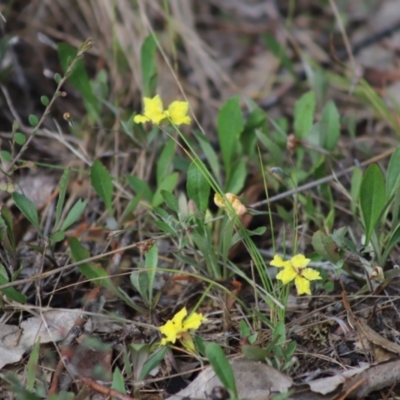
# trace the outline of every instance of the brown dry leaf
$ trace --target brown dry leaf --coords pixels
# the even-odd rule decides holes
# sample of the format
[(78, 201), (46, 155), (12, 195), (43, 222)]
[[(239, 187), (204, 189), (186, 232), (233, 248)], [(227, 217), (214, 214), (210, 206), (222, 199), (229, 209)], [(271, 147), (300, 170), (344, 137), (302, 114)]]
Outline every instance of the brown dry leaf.
[[(234, 373), (239, 399), (266, 400), (271, 394), (275, 394), (287, 392), (293, 383), (291, 378), (268, 365), (253, 361), (245, 360), (235, 360), (231, 362)], [(212, 368), (209, 367), (202, 371), (199, 375), (190, 385), (176, 394), (168, 398), (168, 400), (180, 400), (185, 397), (193, 398), (201, 400), (207, 398), (206, 396), (211, 392), (214, 387), (222, 385)]]
[(29, 318), (21, 323), (21, 329), (13, 325), (0, 325), (0, 369), (4, 366), (8, 364), (14, 363), (19, 361), (25, 352), (29, 351), (40, 337), (40, 343), (57, 342), (64, 339), (73, 325), (81, 310), (76, 310), (76, 313), (70, 311), (53, 311), (45, 312), (40, 316)]

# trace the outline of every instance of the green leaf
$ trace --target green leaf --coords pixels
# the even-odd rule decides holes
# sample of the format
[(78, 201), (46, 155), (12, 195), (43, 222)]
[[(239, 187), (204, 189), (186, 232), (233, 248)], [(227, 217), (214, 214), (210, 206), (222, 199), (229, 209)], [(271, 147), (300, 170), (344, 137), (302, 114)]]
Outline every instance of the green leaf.
[[(79, 272), (89, 280), (94, 280), (93, 284), (105, 286), (109, 289), (110, 284), (109, 277), (106, 271), (101, 267), (92, 263), (86, 262), (78, 265)], [(74, 262), (79, 262), (90, 258), (90, 254), (88, 250), (83, 247), (79, 241), (79, 240), (74, 237), (69, 237), (69, 246), (71, 251), (71, 255)], [(99, 278), (105, 278), (103, 279), (97, 279)]]
[[(93, 93), (90, 81), (84, 65), (82, 59), (79, 59), (75, 64), (71, 72), (68, 77), (69, 81), (82, 96), (87, 110), (93, 120), (96, 121), (99, 119), (100, 107), (100, 103), (98, 99)], [(61, 65), (65, 73), (66, 72), (71, 62), (77, 56), (77, 50), (68, 44), (66, 43), (58, 43), (58, 54)]]
[(153, 223), (162, 231), (173, 236), (176, 235), (176, 231), (169, 225), (166, 222), (158, 220), (154, 220)]
[(39, 219), (36, 207), (34, 203), (29, 199), (24, 196), (24, 195), (17, 192), (12, 193), (12, 197), (16, 205), (21, 212), (34, 227), (39, 231), (40, 226), (39, 225)]
[(27, 389), (29, 392), (33, 392), (35, 384), (36, 378), (36, 372), (39, 366), (38, 365), (39, 356), (40, 344), (40, 336), (35, 343), (31, 351), (27, 367)]
[(125, 393), (125, 385), (124, 378), (121, 372), (117, 366), (114, 370), (112, 382), (111, 389), (118, 391), (122, 393)]
[(398, 189), (400, 180), (400, 147), (398, 147), (392, 155), (388, 166), (386, 184), (386, 194), (387, 198), (391, 197), (396, 189)]
[(208, 207), (209, 198), (210, 192), (210, 185), (205, 177), (194, 163), (192, 162), (189, 167), (187, 174), (187, 182), (186, 186), (187, 192), (189, 199), (193, 200), (200, 211), (206, 211)]
[(365, 229), (365, 246), (369, 243), (373, 231), (378, 222), (386, 201), (384, 177), (381, 170), (377, 164), (371, 164), (366, 171), (363, 178), (360, 189), (360, 204), (361, 214), (363, 218)]
[(147, 272), (145, 271), (133, 271), (130, 276), (130, 280), (133, 286), (139, 293), (145, 304), (149, 306), (150, 305), (149, 294), (149, 277)]
[(206, 346), (206, 355), (214, 371), (218, 377), (225, 388), (230, 391), (230, 393), (236, 400), (238, 396), (235, 381), (235, 377), (231, 365), (225, 355), (222, 349), (218, 344), (214, 343), (208, 343)]
[(290, 72), (293, 77), (297, 80), (297, 75), (294, 69), (293, 64), (289, 57), (287, 56), (286, 51), (282, 46), (275, 38), (275, 37), (269, 34), (263, 34), (262, 36), (266, 45), (273, 55), (278, 58), (284, 67)]
[(338, 248), (336, 244), (331, 237), (327, 235), (323, 232), (319, 230), (313, 234), (312, 241), (313, 246), (315, 251), (325, 259), (329, 260), (334, 264), (342, 258), (338, 252)]
[(235, 153), (237, 152), (240, 136), (243, 130), (244, 124), (242, 113), (240, 106), (240, 100), (238, 96), (236, 96), (226, 101), (226, 102), (221, 108), (218, 117), (217, 125), (218, 127), (218, 134), (226, 176), (230, 175), (231, 166)]
[(296, 101), (294, 109), (294, 128), (295, 136), (300, 139), (306, 139), (308, 134), (310, 131), (313, 124), (314, 115), (316, 104), (315, 96), (314, 92), (310, 91), (303, 95), (300, 99)]
[(8, 239), (13, 250), (15, 251), (16, 244), (15, 241), (14, 228), (13, 217), (9, 209), (4, 206), (0, 208), (0, 214), (3, 219), (6, 226)]
[(155, 94), (157, 83), (157, 70), (155, 57), (157, 49), (157, 44), (153, 35), (149, 35), (144, 41), (141, 48), (141, 67), (142, 73), (143, 93), (144, 97), (153, 97)]
[(247, 175), (246, 162), (243, 158), (239, 158), (233, 165), (230, 178), (226, 185), (226, 190), (225, 188), (224, 192), (236, 193), (239, 193), (243, 188)]
[(157, 185), (159, 185), (163, 180), (165, 176), (169, 175), (172, 171), (172, 161), (174, 157), (175, 153), (175, 143), (173, 139), (169, 139), (158, 158), (157, 165), (157, 170), (156, 175)]
[(320, 124), (320, 132), (323, 139), (323, 143), (322, 144), (323, 148), (329, 151), (333, 151), (335, 148), (340, 137), (340, 116), (335, 104), (330, 100), (326, 105), (323, 110), (321, 119)]
[(150, 249), (145, 255), (145, 266), (147, 270), (148, 274), (148, 287), (149, 301), (149, 305), (152, 305), (153, 297), (154, 282), (158, 264), (158, 247), (156, 243), (154, 243), (152, 247)]
[(193, 133), (198, 141), (202, 151), (206, 157), (207, 160), (210, 166), (211, 170), (215, 177), (219, 182), (220, 178), (220, 165), (218, 159), (218, 157), (209, 140), (204, 134), (198, 131), (194, 131)]
[[(19, 292), (13, 287), (11, 287), (0, 290), (0, 294), (6, 295), (9, 299), (18, 302), (16, 303), (25, 304), (27, 301), (27, 297)], [(9, 283), (8, 275), (6, 270), (4, 266), (0, 263), (0, 286)]]
[(153, 198), (153, 193), (148, 184), (144, 181), (140, 179), (135, 176), (126, 176), (127, 181), (130, 186), (134, 192), (138, 195), (142, 196), (143, 198), (149, 202), (151, 202)]
[(32, 114), (30, 116), (29, 114), (28, 120), (31, 126), (34, 127), (38, 124), (39, 121), (37, 116)]
[(165, 347), (162, 347), (151, 355), (144, 364), (140, 372), (139, 379), (140, 380), (142, 380), (146, 378), (151, 371), (159, 365), (159, 364), (164, 358), (169, 348), (168, 346), (163, 346)]
[(392, 248), (400, 242), (400, 223), (391, 233), (387, 244), (385, 250), (384, 254), (382, 258), (384, 260), (386, 260), (392, 249)]
[(351, 208), (352, 213), (355, 214), (356, 208), (358, 202), (360, 191), (361, 184), (362, 180), (362, 171), (360, 168), (356, 167), (353, 170), (353, 172), (351, 180), (351, 187), (350, 194), (352, 199)]
[(26, 141), (26, 138), (24, 134), (19, 132), (16, 132), (13, 137), (14, 137), (14, 139), (17, 144), (22, 146)]
[(53, 242), (55, 243), (63, 241), (65, 238), (65, 234), (63, 232), (59, 231), (58, 231), (50, 235), (49, 239)]
[(49, 98), (46, 96), (44, 95), (40, 97), (41, 103), (45, 106), (47, 106), (49, 103)]
[(6, 150), (2, 150), (0, 153), (0, 158), (7, 162), (13, 161), (12, 160), (12, 156), (10, 152)]
[(57, 84), (59, 84), (62, 79), (61, 75), (59, 73), (55, 73), (54, 75), (54, 79)]
[(169, 191), (167, 192), (172, 192), (175, 188), (178, 181), (179, 173), (175, 172), (169, 175), (170, 176), (165, 177), (158, 187), (155, 193), (151, 203), (152, 207), (156, 207), (163, 203), (163, 199), (161, 193), (162, 190)]
[(93, 162), (90, 173), (91, 184), (98, 195), (104, 202), (111, 217), (113, 215), (112, 202), (113, 186), (112, 179), (110, 175), (104, 165), (98, 160)]
[(81, 201), (83, 200), (79, 199), (70, 210), (60, 228), (60, 232), (64, 232), (73, 224), (80, 218), (85, 209), (87, 204), (87, 200)]
[(59, 194), (56, 209), (56, 217), (54, 225), (55, 229), (58, 229), (63, 209), (66, 194), (70, 178), (71, 173), (70, 169), (65, 169), (67, 170), (64, 170), (63, 174), (60, 180), (59, 188)]
[(179, 210), (179, 206), (178, 201), (174, 194), (171, 193), (164, 190), (163, 191), (162, 189), (161, 194), (167, 206), (176, 213), (178, 214)]

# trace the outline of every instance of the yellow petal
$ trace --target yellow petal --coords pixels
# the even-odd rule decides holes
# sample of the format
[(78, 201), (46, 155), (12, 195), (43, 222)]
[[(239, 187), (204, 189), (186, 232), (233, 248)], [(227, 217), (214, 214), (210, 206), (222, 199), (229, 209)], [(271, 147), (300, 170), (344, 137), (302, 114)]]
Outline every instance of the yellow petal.
[(190, 329), (197, 329), (200, 327), (201, 323), (207, 321), (207, 317), (206, 319), (201, 313), (191, 313), (188, 318), (187, 317), (183, 323), (183, 330), (186, 331)]
[(214, 202), (217, 207), (221, 208), (225, 208), (225, 204), (223, 196), (222, 197), (219, 193), (215, 193), (214, 198)]
[(289, 283), (290, 282), (298, 276), (297, 272), (290, 266), (287, 268), (285, 268), (277, 274), (276, 279), (280, 280), (282, 281), (284, 285)]
[(169, 117), (172, 122), (176, 125), (186, 124), (190, 124), (191, 123), (191, 119), (187, 114), (189, 109), (189, 105), (188, 102), (184, 101), (174, 101), (174, 102), (170, 104), (166, 113), (166, 116)]
[(306, 258), (305, 257), (304, 255), (300, 254), (293, 256), (292, 259), (290, 261), (293, 267), (297, 269), (302, 269), (306, 267), (311, 260)]
[(232, 206), (235, 212), (238, 216), (241, 216), (247, 212), (247, 211), (246, 207), (245, 207), (237, 196), (231, 193), (226, 193), (225, 196), (229, 202)]
[(295, 279), (295, 283), (297, 291), (299, 295), (304, 294), (311, 294), (310, 285), (310, 281), (306, 279), (299, 275), (297, 275)]
[(133, 120), (134, 120), (134, 122), (138, 124), (141, 123), (145, 123), (149, 121), (150, 121), (150, 119), (144, 116), (139, 114), (140, 115), (136, 115)]
[(301, 271), (301, 276), (311, 281), (312, 280), (318, 280), (322, 279), (320, 275), (320, 272), (315, 270), (311, 268), (305, 268), (305, 269)]
[(153, 98), (144, 98), (144, 116), (148, 118), (152, 122), (155, 124), (160, 124), (161, 120), (165, 118), (165, 113), (163, 109), (163, 106), (162, 101), (159, 95), (157, 95)]
[(166, 337), (162, 339), (162, 340), (161, 344), (164, 345), (169, 342), (175, 343), (175, 342), (177, 338), (177, 333), (178, 335), (179, 331), (177, 328), (176, 324), (174, 324), (172, 320), (168, 320), (164, 325), (159, 327), (160, 332)]
[(179, 330), (183, 329), (183, 320), (187, 315), (187, 311), (186, 307), (184, 307), (177, 313), (175, 315), (172, 320), (172, 322)]
[(288, 261), (282, 261), (284, 260), (280, 257), (281, 256), (275, 255), (273, 260), (270, 263), (270, 265), (280, 268), (280, 267), (285, 268), (291, 268), (291, 263)]

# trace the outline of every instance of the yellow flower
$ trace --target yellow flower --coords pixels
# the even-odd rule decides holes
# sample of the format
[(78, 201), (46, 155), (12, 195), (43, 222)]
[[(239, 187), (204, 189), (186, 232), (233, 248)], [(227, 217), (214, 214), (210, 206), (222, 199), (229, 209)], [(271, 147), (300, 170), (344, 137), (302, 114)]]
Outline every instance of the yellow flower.
[[(235, 212), (239, 217), (246, 213), (247, 211), (246, 207), (245, 207), (237, 196), (231, 193), (226, 193), (225, 195), (226, 199), (231, 205)], [(224, 197), (219, 194), (220, 193), (215, 193), (214, 198), (214, 203), (220, 208), (226, 208)]]
[(189, 106), (188, 102), (182, 101), (175, 101), (170, 104), (170, 105), (165, 113), (167, 118), (169, 118), (175, 125), (188, 124), (188, 126), (191, 122), (191, 118), (187, 115), (189, 107)]
[(167, 110), (164, 110), (162, 101), (159, 95), (157, 95), (153, 98), (144, 98), (144, 110), (143, 115), (137, 115), (133, 118), (135, 123), (140, 123), (151, 122), (154, 124), (158, 125), (169, 121), (176, 125), (187, 124), (191, 124), (191, 118), (187, 115), (189, 107), (188, 103), (184, 101), (175, 101), (171, 103)]
[(165, 113), (163, 107), (162, 101), (159, 95), (156, 95), (153, 99), (144, 97), (144, 111), (143, 115), (137, 115), (133, 118), (135, 123), (144, 123), (150, 121), (153, 123), (158, 125), (165, 117)]
[(311, 259), (304, 258), (306, 257), (303, 254), (299, 254), (292, 257), (290, 261), (285, 261), (279, 256), (275, 255), (273, 260), (270, 263), (270, 265), (280, 268), (284, 269), (277, 274), (276, 278), (282, 281), (284, 285), (287, 284), (293, 280), (295, 280), (296, 289), (299, 295), (304, 294), (311, 294), (310, 285), (310, 281), (317, 280), (321, 279), (319, 272), (314, 270), (311, 268), (306, 268)]
[(186, 318), (187, 314), (187, 310), (185, 306), (184, 308), (175, 315), (172, 319), (167, 321), (164, 325), (159, 328), (161, 333), (166, 337), (161, 340), (161, 345), (165, 345), (169, 342), (174, 343), (178, 338), (187, 350), (191, 352), (195, 351), (193, 340), (188, 331), (192, 329), (198, 329), (202, 322), (208, 321), (202, 314), (198, 313), (192, 313)]

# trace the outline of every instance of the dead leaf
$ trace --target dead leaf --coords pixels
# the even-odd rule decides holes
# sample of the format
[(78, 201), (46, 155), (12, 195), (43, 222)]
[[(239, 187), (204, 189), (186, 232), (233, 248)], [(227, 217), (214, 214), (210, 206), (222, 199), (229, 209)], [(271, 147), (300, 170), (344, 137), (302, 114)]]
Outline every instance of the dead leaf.
[(0, 369), (6, 365), (17, 362), (21, 359), (24, 353), (30, 350), (37, 340), (40, 338), (40, 343), (57, 342), (64, 339), (73, 325), (81, 310), (74, 310), (77, 312), (65, 311), (49, 311), (42, 314), (41, 316), (29, 318), (21, 323), (22, 333), (19, 327), (12, 325), (0, 325)]
[[(234, 372), (239, 399), (266, 400), (271, 394), (275, 394), (287, 392), (293, 383), (291, 378), (266, 364), (248, 360), (235, 360), (230, 363)], [(209, 367), (202, 371), (199, 375), (190, 385), (176, 394), (168, 398), (168, 400), (181, 400), (185, 397), (200, 399), (207, 399), (206, 394), (210, 394), (214, 387), (222, 385), (212, 368)]]

